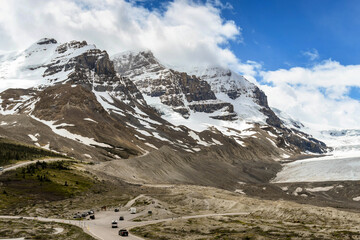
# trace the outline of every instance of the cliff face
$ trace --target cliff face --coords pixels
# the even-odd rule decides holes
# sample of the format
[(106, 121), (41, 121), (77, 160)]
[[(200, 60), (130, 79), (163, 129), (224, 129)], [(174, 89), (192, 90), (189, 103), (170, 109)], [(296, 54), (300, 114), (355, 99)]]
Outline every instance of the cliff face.
[(185, 118), (189, 118), (191, 110), (197, 112), (213, 113), (222, 109), (222, 116), (213, 116), (214, 118), (229, 117), (231, 118), (233, 114), (233, 106), (229, 103), (217, 99), (209, 84), (193, 75), (191, 76), (184, 72), (180, 72), (164, 67), (154, 56), (150, 51), (143, 51), (138, 53), (129, 52), (112, 57), (116, 71), (121, 75), (130, 78), (141, 92), (146, 95), (152, 97), (158, 97), (162, 104), (172, 107), (173, 111), (180, 113)]
[(250, 82), (242, 76), (235, 73), (230, 70), (219, 67), (211, 67), (207, 68), (194, 68), (190, 73), (198, 76), (202, 79), (208, 82), (218, 98), (226, 101), (230, 101), (236, 108), (235, 112), (242, 118), (246, 120), (248, 119), (253, 121), (255, 115), (260, 123), (266, 123), (275, 127), (280, 128), (282, 127), (282, 122), (270, 108), (267, 101), (267, 97), (263, 91), (259, 89), (256, 85)]

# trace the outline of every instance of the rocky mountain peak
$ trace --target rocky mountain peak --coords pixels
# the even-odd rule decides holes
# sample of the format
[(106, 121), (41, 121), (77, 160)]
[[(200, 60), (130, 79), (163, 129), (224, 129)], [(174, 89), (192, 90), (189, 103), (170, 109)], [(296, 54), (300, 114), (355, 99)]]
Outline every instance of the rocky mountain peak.
[[(107, 52), (99, 49), (94, 44), (89, 44), (85, 41), (72, 41), (64, 43), (58, 43), (55, 39), (45, 38), (38, 41), (22, 52), (6, 56), (0, 60), (0, 72), (4, 78), (11, 79), (21, 79), (26, 77), (26, 80), (32, 80), (35, 84), (32, 86), (40, 90), (54, 85), (70, 83), (74, 85), (82, 85), (96, 93), (101, 92), (110, 92), (121, 101), (127, 101), (131, 106), (137, 103), (144, 104), (141, 94), (136, 87), (133, 82), (120, 76), (115, 72), (113, 62), (111, 61)], [(9, 68), (10, 65), (14, 67)]]
[(36, 44), (41, 45), (53, 44), (57, 44), (57, 41), (53, 38), (43, 38), (36, 42)]
[[(75, 84), (77, 80), (83, 83), (90, 80), (91, 72), (98, 75), (108, 75), (115, 76), (113, 64), (110, 60), (107, 52), (97, 49), (95, 45), (90, 45), (85, 41), (72, 41), (62, 44), (58, 44), (56, 48), (49, 57), (49, 61), (41, 66), (45, 68), (43, 76), (50, 80), (48, 82), (57, 82), (68, 81), (70, 78)], [(80, 74), (82, 79), (79, 79)]]
[(242, 95), (249, 95), (250, 97), (252, 90), (256, 89), (256, 85), (250, 82), (242, 76), (228, 69), (218, 66), (212, 66), (208, 67), (196, 67), (188, 72), (197, 76), (206, 81), (211, 85), (212, 89), (215, 93), (224, 93), (228, 95), (228, 97), (234, 100)]
[(267, 101), (267, 97), (263, 91), (254, 84), (250, 82), (244, 77), (228, 69), (218, 66), (212, 66), (208, 67), (196, 67), (189, 73), (195, 75), (209, 83), (217, 98), (218, 98), (224, 101), (231, 102), (235, 107), (235, 112), (241, 117), (245, 119), (254, 119), (254, 115), (258, 121), (269, 124), (276, 127), (282, 127), (282, 122), (270, 108)]
[[(58, 46), (56, 50), (59, 54), (65, 53), (69, 49), (79, 49), (83, 47), (88, 45), (86, 41), (69, 41), (71, 42), (64, 43)], [(94, 46), (96, 49), (95, 45)]]
[(234, 117), (232, 105), (217, 99), (209, 84), (194, 75), (190, 75), (184, 72), (180, 72), (167, 68), (156, 59), (151, 51), (141, 51), (137, 53), (128, 52), (117, 54), (112, 57), (116, 71), (123, 76), (130, 78), (136, 85), (139, 90), (144, 94), (151, 97), (158, 98), (160, 102), (168, 106), (172, 107), (173, 111), (180, 113), (185, 118), (189, 118), (191, 111), (199, 112), (213, 113), (221, 109), (222, 116), (217, 115), (212, 117), (217, 118), (231, 119)]
[(151, 72), (155, 72), (160, 71), (165, 69), (165, 68), (153, 54), (150, 50), (142, 50), (144, 51), (135, 52), (129, 51), (117, 54), (112, 56), (111, 58), (114, 62), (116, 71), (121, 74), (130, 77), (135, 77), (141, 74), (146, 71)]

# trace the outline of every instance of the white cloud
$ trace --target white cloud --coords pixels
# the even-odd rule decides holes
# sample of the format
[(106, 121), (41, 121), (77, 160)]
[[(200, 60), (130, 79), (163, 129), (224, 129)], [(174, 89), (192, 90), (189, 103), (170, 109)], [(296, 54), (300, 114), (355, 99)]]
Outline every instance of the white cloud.
[(220, 0), (207, 0), (207, 4), (208, 3), (221, 8), (222, 9), (233, 9), (233, 5), (232, 7), (231, 3), (227, 2), (224, 3)]
[(312, 124), (319, 124), (324, 127), (358, 128), (360, 120), (360, 102), (349, 97), (348, 94), (351, 87), (360, 87), (360, 65), (349, 65), (345, 66), (336, 61), (328, 60), (309, 68), (295, 67), (287, 70), (283, 69), (261, 73), (264, 82), (270, 85), (260, 86), (268, 96), (269, 104), (286, 112), (300, 120)]
[(252, 61), (249, 60), (244, 63), (241, 63), (237, 62), (236, 64), (230, 65), (230, 68), (237, 72), (241, 73), (246, 79), (253, 83), (257, 84), (257, 82), (256, 78), (259, 74), (260, 70), (262, 69), (262, 65), (260, 63), (253, 61)]
[(318, 49), (314, 49), (307, 51), (303, 52), (303, 55), (309, 57), (310, 60), (313, 61), (319, 58), (319, 54), (317, 50)]
[(25, 48), (42, 37), (53, 37), (60, 42), (75, 40), (85, 40), (91, 43), (95, 43), (99, 48), (107, 50), (111, 54), (128, 50), (150, 49), (162, 61), (171, 65), (192, 66), (206, 64), (216, 64), (224, 66), (232, 65), (241, 68), (252, 68), (245, 63), (241, 63), (228, 47), (229, 41), (238, 41), (241, 37), (241, 29), (232, 21), (221, 18), (221, 10), (232, 6), (218, 0), (214, 0), (203, 3), (187, 0), (175, 0), (162, 5), (161, 10), (149, 10), (133, 3), (122, 0), (80, 0), (76, 1), (66, 0), (49, 0), (45, 1), (39, 0), (20, 0), (14, 1), (0, 0), (0, 35), (5, 37), (0, 39), (0, 50), (19, 49)]

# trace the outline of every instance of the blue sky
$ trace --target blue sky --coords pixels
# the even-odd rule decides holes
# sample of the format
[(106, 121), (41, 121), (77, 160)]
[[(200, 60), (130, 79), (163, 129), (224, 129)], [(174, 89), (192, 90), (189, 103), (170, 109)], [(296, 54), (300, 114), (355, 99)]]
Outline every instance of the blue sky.
[[(227, 47), (243, 62), (250, 60), (260, 63), (263, 71), (274, 71), (278, 69), (289, 69), (295, 67), (309, 68), (329, 59), (335, 60), (343, 65), (355, 65), (360, 64), (360, 45), (358, 39), (360, 39), (360, 2), (355, 0), (340, 1), (334, 0), (303, 0), (299, 1), (291, 0), (222, 0), (221, 15), (222, 19), (234, 21), (241, 29), (241, 37), (234, 41), (230, 41), (223, 47)], [(169, 1), (158, 1), (147, 0), (136, 2), (149, 9), (156, 9), (162, 11)], [(353, 99), (360, 100), (360, 88), (356, 86), (348, 86), (345, 95)], [(256, 76), (258, 82), (268, 85), (273, 84), (265, 81)], [(321, 94), (326, 95), (326, 91), (319, 87)], [(209, 1), (199, 0), (205, 4)]]
[[(230, 47), (237, 57), (244, 61), (251, 60), (261, 63), (266, 70), (275, 70), (281, 68), (288, 68), (296, 66), (308, 66), (325, 59), (335, 59), (343, 64), (360, 64), (360, 45), (358, 39), (360, 39), (360, 2), (355, 0), (340, 1), (336, 0), (303, 0), (299, 1), (291, 0), (222, 0), (222, 5), (231, 4), (221, 10), (221, 15), (224, 19), (235, 21), (236, 25), (241, 27), (242, 41), (229, 41)], [(134, 2), (151, 10), (161, 10), (169, 1), (142, 0)], [(304, 53), (318, 51), (319, 57), (315, 59), (311, 59)], [(202, 4), (207, 2), (202, 0)]]
[(343, 64), (360, 64), (360, 45), (358, 41), (360, 37), (360, 2), (349, 0), (345, 1), (327, 0), (319, 0), (315, 1), (311, 0), (292, 1), (286, 0), (238, 0), (236, 1), (229, 1), (234, 9), (228, 9), (223, 11), (223, 16), (227, 19), (233, 19), (238, 25), (242, 27), (243, 44), (231, 43), (231, 47), (239, 58), (244, 59), (251, 59), (262, 63), (265, 68), (271, 70), (296, 66), (306, 66), (313, 63), (309, 58), (302, 53), (316, 49), (319, 53), (319, 57), (316, 61), (330, 58), (335, 59)]

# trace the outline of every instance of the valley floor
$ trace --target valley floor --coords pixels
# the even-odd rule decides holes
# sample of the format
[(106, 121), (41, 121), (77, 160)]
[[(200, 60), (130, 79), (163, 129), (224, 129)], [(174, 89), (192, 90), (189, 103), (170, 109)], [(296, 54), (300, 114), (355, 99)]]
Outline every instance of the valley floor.
[[(334, 181), (304, 182), (275, 181), (280, 175), (306, 180), (306, 177), (326, 176), (322, 171), (329, 174), (337, 169), (326, 167), (330, 163), (335, 163), (339, 160), (338, 171), (346, 177), (346, 170), (351, 170), (350, 166), (357, 167), (358, 158), (328, 158), (307, 159), (286, 164), (273, 183), (253, 184), (239, 182), (237, 188), (232, 191), (211, 187), (175, 184), (129, 184), (112, 175), (91, 173), (92, 165), (70, 161), (62, 162), (36, 163), (33, 168), (29, 165), (19, 166), (0, 175), (1, 214), (14, 216), (18, 219), (6, 219), (0, 221), (0, 238), (10, 237), (13, 231), (28, 228), (21, 234), (12, 235), (18, 237), (28, 237), (41, 232), (30, 230), (40, 226), (25, 219), (19, 220), (18, 216), (31, 216), (39, 220), (71, 224), (82, 228), (90, 236), (81, 239), (117, 239), (119, 229), (126, 228), (131, 234), (128, 239), (360, 239), (360, 214), (358, 181)], [(74, 220), (73, 215), (90, 209), (95, 210), (96, 220), (91, 220), (87, 217), (81, 220)], [(65, 226), (43, 223), (46, 229), (63, 227), (64, 231), (57, 233), (57, 239), (72, 239), (66, 237), (70, 230)], [(287, 166), (296, 166), (297, 172), (309, 174), (298, 176), (294, 173), (287, 173)], [(119, 228), (115, 229), (111, 228), (111, 220), (118, 220)], [(32, 185), (31, 191), (20, 187), (19, 183)], [(128, 211), (130, 207), (137, 207), (137, 214), (132, 214)], [(54, 230), (49, 230), (46, 234), (53, 238)], [(107, 206), (107, 211), (101, 210), (102, 206)], [(120, 216), (124, 217), (125, 221), (119, 221)], [(115, 212), (114, 208), (120, 208), (120, 212)], [(318, 164), (314, 170), (309, 171), (315, 166), (311, 164)], [(68, 187), (62, 182), (67, 179)], [(54, 192), (55, 187), (62, 190)], [(37, 201), (41, 197), (47, 200)], [(42, 179), (37, 176), (47, 176)]]
[[(318, 207), (281, 200), (277, 201), (263, 200), (214, 188), (184, 185), (165, 186), (167, 194), (143, 194), (124, 205), (119, 212), (115, 212), (113, 206), (105, 211), (99, 210), (95, 211), (96, 220), (74, 220), (37, 218), (42, 221), (53, 221), (72, 224), (81, 227), (94, 238), (105, 240), (121, 239), (118, 235), (118, 230), (124, 228), (130, 230), (131, 234), (127, 239), (255, 239), (360, 239), (360, 214), (341, 211), (331, 208)], [(126, 220), (118, 221), (119, 229), (110, 228), (112, 220), (118, 220), (121, 215)], [(137, 207), (138, 213), (133, 215), (126, 209), (130, 206)], [(60, 232), (57, 239), (63, 239), (65, 233)]]

